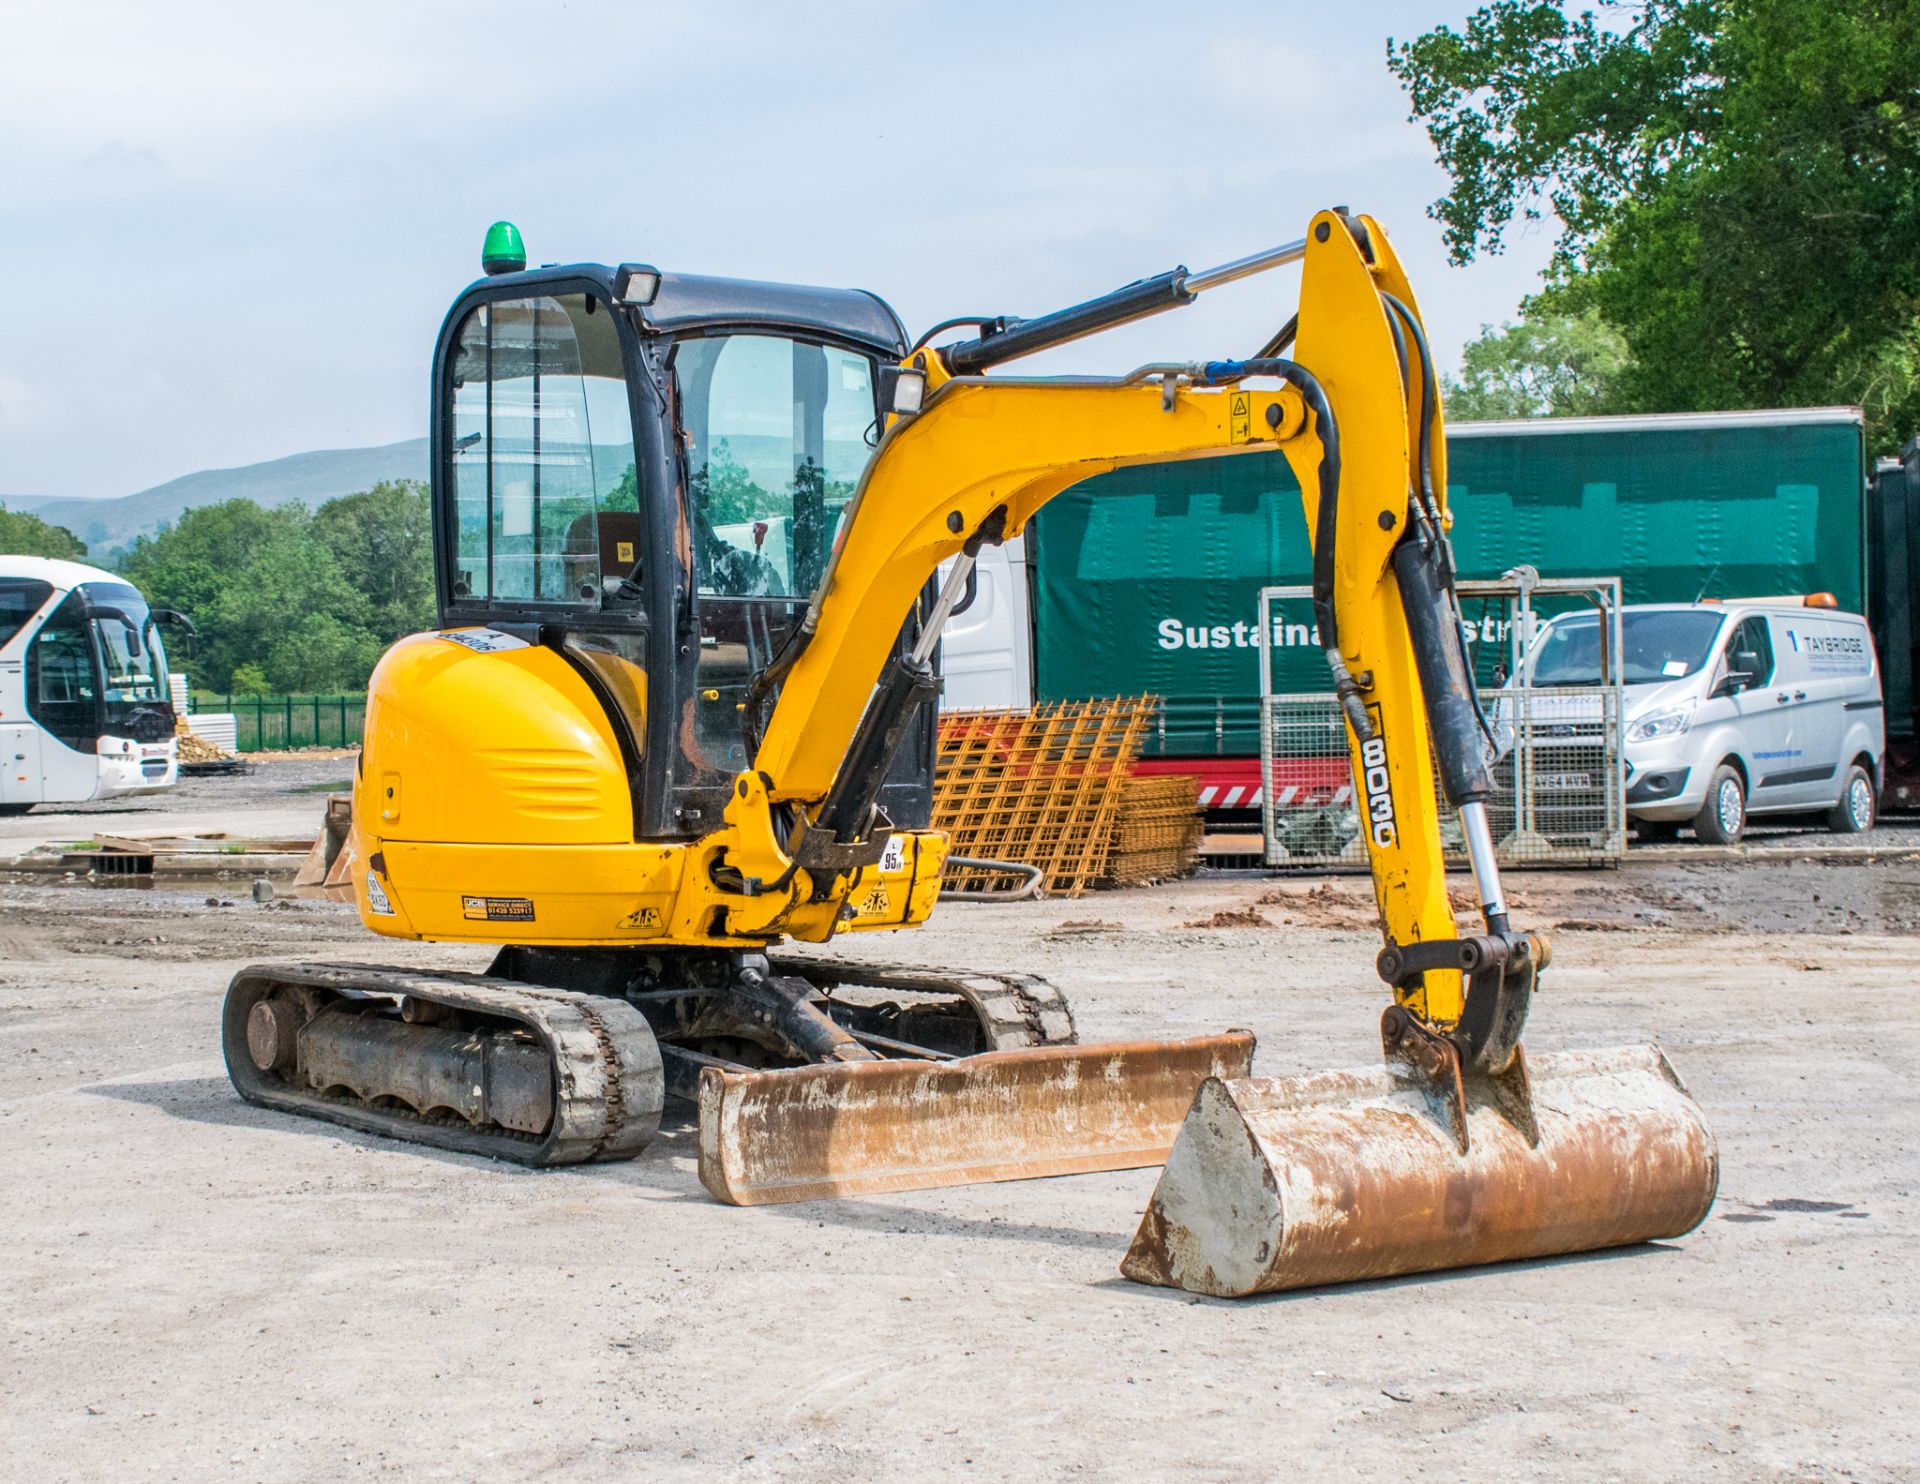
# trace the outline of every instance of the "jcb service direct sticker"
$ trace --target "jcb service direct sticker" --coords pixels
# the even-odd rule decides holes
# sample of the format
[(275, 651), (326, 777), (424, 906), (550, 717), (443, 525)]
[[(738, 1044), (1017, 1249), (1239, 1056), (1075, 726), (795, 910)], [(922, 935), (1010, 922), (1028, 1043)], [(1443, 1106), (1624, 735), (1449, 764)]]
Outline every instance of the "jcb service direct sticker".
[(463, 916), (471, 920), (532, 922), (536, 917), (532, 899), (470, 896), (462, 896)]

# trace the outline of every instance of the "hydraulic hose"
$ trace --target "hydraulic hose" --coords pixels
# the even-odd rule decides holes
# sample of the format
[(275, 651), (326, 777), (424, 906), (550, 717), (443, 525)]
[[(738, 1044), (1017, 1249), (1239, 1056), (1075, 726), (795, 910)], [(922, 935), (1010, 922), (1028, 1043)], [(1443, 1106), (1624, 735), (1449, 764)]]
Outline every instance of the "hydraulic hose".
[(1389, 310), (1389, 318), (1400, 320), (1420, 357), (1422, 379), (1422, 397), (1417, 449), (1418, 484), (1415, 498), (1423, 511), (1433, 544), (1432, 558), (1440, 567), (1446, 605), (1452, 617), (1453, 641), (1465, 680), (1466, 696), (1481, 734), (1490, 745), (1495, 743), (1494, 731), (1480, 700), (1465, 639), (1464, 617), (1459, 604), (1451, 551), (1440, 516), (1432, 475), (1432, 437), (1439, 399), (1436, 373), (1423, 328), (1409, 306), (1392, 294), (1382, 292), (1381, 297)]

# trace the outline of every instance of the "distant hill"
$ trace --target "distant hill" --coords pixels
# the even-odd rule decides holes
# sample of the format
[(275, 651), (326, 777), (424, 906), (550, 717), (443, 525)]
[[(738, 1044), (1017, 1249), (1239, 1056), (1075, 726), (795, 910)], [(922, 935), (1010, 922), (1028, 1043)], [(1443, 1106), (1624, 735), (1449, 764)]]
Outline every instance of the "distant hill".
[(384, 480), (427, 479), (427, 439), (421, 438), (374, 448), (319, 450), (236, 468), (198, 471), (128, 496), (104, 499), (20, 496), (0, 497), (8, 509), (30, 513), (75, 532), (96, 559), (176, 520), (186, 510), (243, 496), (265, 507), (299, 500), (312, 508), (338, 496), (359, 492)]

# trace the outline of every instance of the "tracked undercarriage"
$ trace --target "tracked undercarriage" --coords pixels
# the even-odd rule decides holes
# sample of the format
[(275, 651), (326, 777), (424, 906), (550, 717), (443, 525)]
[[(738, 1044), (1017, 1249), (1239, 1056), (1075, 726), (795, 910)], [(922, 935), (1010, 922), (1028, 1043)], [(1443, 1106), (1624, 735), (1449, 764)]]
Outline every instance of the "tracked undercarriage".
[(222, 1037), (234, 1083), (248, 1101), (402, 1139), (538, 1167), (632, 1158), (652, 1139), (667, 1095), (694, 1100), (703, 1069), (740, 1073), (869, 1059), (943, 1062), (984, 1053), (1075, 1042), (1074, 1020), (1057, 989), (1028, 975), (962, 974), (815, 958), (726, 954), (648, 955), (508, 947), (485, 975), (346, 964), (260, 964), (240, 971), (229, 992)]

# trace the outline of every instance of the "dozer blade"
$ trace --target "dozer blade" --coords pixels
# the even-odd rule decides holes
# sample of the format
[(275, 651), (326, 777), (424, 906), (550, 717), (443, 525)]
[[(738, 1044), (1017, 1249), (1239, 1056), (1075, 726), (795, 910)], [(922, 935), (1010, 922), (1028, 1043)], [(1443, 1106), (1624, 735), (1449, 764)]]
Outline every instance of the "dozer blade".
[(1490, 1089), (1467, 1086), (1467, 1151), (1463, 1154), (1415, 1081), (1395, 1069), (1326, 1073), (1298, 1078), (1209, 1081), (1194, 1102), (1121, 1270), (1134, 1280), (1218, 1296), (1237, 1296), (1515, 1259), (1535, 1258), (1680, 1236), (1704, 1220), (1718, 1187), (1718, 1149), (1700, 1111), (1657, 1046), (1540, 1055), (1529, 1064), (1537, 1145), (1496, 1105)]
[(1209, 1078), (1244, 1078), (1249, 1074), (1255, 1038), (1247, 1031), (1175, 1041), (1048, 1046), (939, 1061), (901, 1060), (848, 1062), (744, 1073), (707, 1066), (699, 1076), (699, 1174), (705, 1187), (722, 1202), (754, 1205), (1158, 1165), (1164, 1160), (1199, 1086)]

